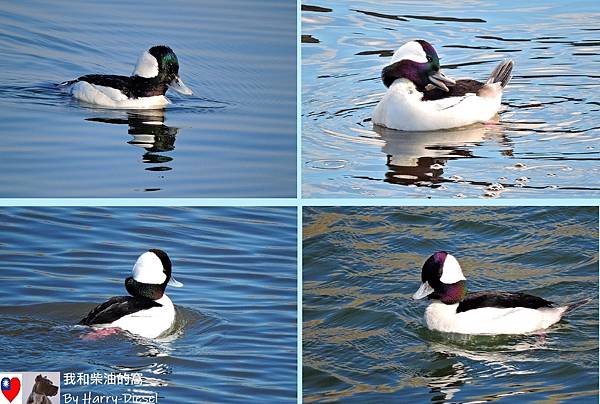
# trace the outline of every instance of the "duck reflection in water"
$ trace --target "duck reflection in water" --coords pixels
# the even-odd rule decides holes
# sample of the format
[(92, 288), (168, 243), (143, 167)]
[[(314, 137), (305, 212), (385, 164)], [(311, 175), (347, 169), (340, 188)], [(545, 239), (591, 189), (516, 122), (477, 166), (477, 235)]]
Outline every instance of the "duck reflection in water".
[(172, 168), (165, 164), (171, 162), (173, 158), (160, 153), (169, 152), (175, 149), (174, 144), (179, 128), (165, 125), (164, 110), (143, 110), (145, 111), (126, 112), (126, 118), (122, 117), (106, 117), (86, 118), (87, 121), (100, 122), (114, 124), (120, 124), (129, 126), (128, 132), (133, 138), (126, 143), (145, 149), (142, 162), (154, 165), (151, 167), (147, 167), (146, 170), (153, 171), (170, 171)]
[[(445, 342), (431, 342), (428, 346), (429, 356), (429, 369), (421, 369), (415, 378), (414, 383), (424, 384), (430, 388), (431, 402), (446, 402), (454, 399), (454, 395), (462, 390), (470, 381), (493, 375), (497, 377), (531, 373), (535, 373), (536, 364), (539, 360), (534, 353), (541, 349), (548, 349), (544, 334), (534, 334), (516, 338), (512, 336), (478, 336), (451, 334)], [(500, 398), (535, 391), (524, 387), (516, 388), (511, 392), (503, 392), (494, 398)]]
[(385, 181), (393, 184), (424, 186), (435, 188), (439, 187), (445, 182), (452, 182), (452, 180), (443, 176), (448, 161), (466, 158), (476, 158), (473, 152), (475, 147), (480, 145), (488, 139), (497, 139), (504, 147), (502, 153), (510, 155), (512, 151), (509, 141), (502, 134), (500, 125), (472, 125), (467, 127), (430, 132), (411, 132), (399, 131), (374, 125), (373, 129), (385, 143), (382, 148), (387, 157), (388, 170), (385, 176)]

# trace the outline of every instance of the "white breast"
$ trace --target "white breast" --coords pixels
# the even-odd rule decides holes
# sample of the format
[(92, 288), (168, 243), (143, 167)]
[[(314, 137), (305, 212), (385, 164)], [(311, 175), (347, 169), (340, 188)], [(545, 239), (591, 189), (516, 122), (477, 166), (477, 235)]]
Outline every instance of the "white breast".
[(423, 94), (419, 92), (411, 81), (404, 79), (399, 79), (392, 84), (374, 110), (372, 118), (373, 123), (382, 126), (393, 129), (407, 131), (427, 131), (459, 127), (490, 120), (499, 111), (502, 92), (498, 91), (494, 97), (480, 97), (474, 94), (468, 94), (462, 97), (452, 97), (431, 101), (421, 101)]
[(544, 329), (559, 321), (567, 307), (533, 309), (525, 308), (497, 308), (489, 307), (470, 310), (456, 314), (457, 304), (449, 305), (436, 301), (426, 308), (425, 318), (428, 328), (432, 330), (465, 334), (522, 334)]
[(155, 108), (165, 106), (171, 102), (164, 96), (143, 97), (134, 99), (130, 99), (123, 93), (115, 88), (96, 85), (83, 81), (80, 81), (73, 84), (70, 90), (72, 96), (84, 102), (100, 106), (112, 108), (145, 109)]
[(156, 302), (162, 305), (161, 307), (154, 307), (150, 309), (137, 312), (123, 317), (104, 327), (117, 327), (146, 338), (155, 338), (162, 334), (170, 328), (175, 320), (175, 308), (171, 301), (166, 294)]

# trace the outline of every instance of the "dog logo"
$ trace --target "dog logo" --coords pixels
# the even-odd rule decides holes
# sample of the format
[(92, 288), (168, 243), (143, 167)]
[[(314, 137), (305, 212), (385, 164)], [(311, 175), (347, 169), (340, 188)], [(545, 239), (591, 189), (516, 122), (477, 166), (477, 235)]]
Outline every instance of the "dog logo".
[(0, 382), (0, 386), (2, 393), (7, 400), (12, 403), (15, 398), (20, 395), (21, 389), (21, 384), (20, 377), (12, 375), (2, 377)]
[(58, 391), (58, 386), (55, 386), (51, 380), (46, 377), (40, 374), (36, 376), (35, 381), (31, 393), (28, 398), (27, 404), (52, 404), (52, 401), (48, 398), (57, 395)]

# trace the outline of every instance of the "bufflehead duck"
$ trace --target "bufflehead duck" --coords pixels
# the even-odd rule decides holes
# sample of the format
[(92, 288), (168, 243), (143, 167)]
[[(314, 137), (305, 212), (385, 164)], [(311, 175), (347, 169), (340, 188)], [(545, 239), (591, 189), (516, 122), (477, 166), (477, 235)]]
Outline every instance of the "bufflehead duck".
[(125, 288), (132, 296), (120, 296), (114, 297), (96, 307), (84, 318), (78, 324), (92, 326), (96, 328), (119, 328), (147, 338), (156, 338), (171, 327), (175, 319), (175, 308), (168, 296), (164, 293), (167, 286), (181, 287), (184, 285), (171, 277), (172, 265), (168, 256), (164, 251), (157, 249), (150, 249), (138, 258), (132, 270), (132, 276), (125, 279)]
[(374, 124), (401, 131), (427, 131), (459, 127), (490, 120), (500, 109), (503, 89), (510, 80), (513, 64), (511, 60), (501, 62), (493, 71), (485, 83), (474, 80), (454, 80), (441, 73), (438, 55), (432, 45), (424, 40), (415, 40), (402, 45), (393, 55), (390, 63), (383, 68), (381, 78), (388, 90), (373, 112), (372, 120)]
[(564, 314), (588, 302), (589, 299), (565, 306), (556, 307), (553, 303), (542, 298), (522, 293), (504, 292), (486, 292), (466, 293), (466, 279), (456, 258), (445, 251), (440, 251), (429, 257), (423, 266), (421, 275), (422, 285), (413, 296), (413, 299), (429, 298), (435, 300), (426, 308), (425, 317), (428, 328), (432, 330), (465, 334), (523, 334), (545, 329), (559, 321)]
[(85, 102), (111, 108), (154, 108), (164, 106), (171, 102), (164, 96), (168, 88), (185, 95), (192, 95), (192, 91), (181, 80), (179, 76), (179, 65), (177, 57), (171, 48), (167, 46), (154, 46), (141, 55), (131, 76), (107, 75), (101, 75), (95, 74), (82, 76), (75, 80), (64, 82), (61, 86), (69, 87), (73, 97)]

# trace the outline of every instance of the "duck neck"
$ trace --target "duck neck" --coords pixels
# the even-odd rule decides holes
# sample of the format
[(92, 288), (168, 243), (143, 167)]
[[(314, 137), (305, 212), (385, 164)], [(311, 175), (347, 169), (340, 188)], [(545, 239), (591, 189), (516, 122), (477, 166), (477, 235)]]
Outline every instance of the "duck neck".
[(428, 80), (427, 71), (423, 68), (422, 63), (415, 62), (411, 60), (402, 60), (382, 68), (381, 79), (384, 85), (389, 88), (397, 79), (405, 79), (410, 81), (414, 84), (418, 91), (423, 92), (429, 81)]
[(467, 291), (466, 284), (466, 280), (461, 280), (457, 282), (452, 284), (448, 284), (440, 283), (434, 286), (435, 292), (428, 297), (431, 299), (435, 299), (439, 300), (443, 303), (448, 304), (455, 304), (461, 302), (465, 298)]
[(143, 97), (158, 96), (162, 95), (164, 96), (168, 88), (167, 81), (161, 74), (156, 77), (150, 78), (146, 78), (138, 76), (132, 76), (131, 81), (132, 93), (136, 98)]
[(140, 297), (144, 297), (149, 299), (156, 300), (160, 299), (164, 294), (164, 285), (149, 284), (138, 282), (131, 277), (128, 277), (125, 281), (125, 286), (127, 291), (133, 296)]

